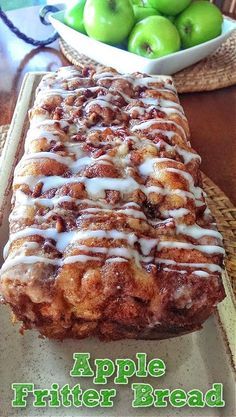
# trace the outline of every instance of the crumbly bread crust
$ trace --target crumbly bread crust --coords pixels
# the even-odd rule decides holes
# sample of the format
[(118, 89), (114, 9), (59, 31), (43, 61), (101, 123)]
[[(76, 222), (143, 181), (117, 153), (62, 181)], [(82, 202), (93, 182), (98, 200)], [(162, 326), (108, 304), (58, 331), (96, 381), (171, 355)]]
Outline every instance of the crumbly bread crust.
[(62, 339), (67, 337), (80, 338), (95, 335), (107, 340), (126, 338), (166, 338), (199, 329), (225, 295), (221, 279), (223, 256), (222, 240), (206, 204), (199, 167), (201, 159), (189, 144), (189, 127), (171, 78), (162, 76), (151, 77), (144, 74), (121, 75), (111, 68), (96, 71), (92, 68), (65, 67), (45, 76), (38, 87), (35, 103), (29, 113), (30, 125), (25, 144), (25, 154), (15, 170), (13, 190), (13, 206), (10, 218), (10, 238), (5, 251), (6, 259), (1, 271), (1, 293), (24, 329), (35, 328), (46, 337)]

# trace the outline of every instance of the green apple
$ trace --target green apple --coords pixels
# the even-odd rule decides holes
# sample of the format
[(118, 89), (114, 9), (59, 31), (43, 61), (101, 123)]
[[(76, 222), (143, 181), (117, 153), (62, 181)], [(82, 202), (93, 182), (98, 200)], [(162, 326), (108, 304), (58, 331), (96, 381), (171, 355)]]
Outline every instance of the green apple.
[(163, 16), (167, 18), (173, 23), (175, 22), (176, 17), (172, 15), (167, 15), (169, 16)]
[(84, 22), (85, 28), (89, 36), (99, 41), (110, 44), (118, 44), (124, 41), (124, 40), (129, 34), (135, 22), (133, 7), (129, 0), (87, 0), (84, 10)]
[(223, 18), (221, 13), (219, 9), (213, 4), (207, 1), (203, 0), (201, 1), (197, 1), (193, 3), (177, 17), (175, 23), (180, 35), (183, 47), (186, 48), (192, 47), (212, 39), (220, 35), (222, 30), (222, 26)]
[(86, 34), (86, 32), (83, 21), (84, 5), (85, 7), (86, 0), (78, 0), (75, 4), (70, 7), (67, 8), (65, 12), (64, 20), (67, 25), (80, 32)]
[(148, 4), (153, 7), (155, 8), (162, 13), (166, 15), (176, 15), (183, 11), (191, 2), (193, 0), (148, 0)]
[(150, 5), (148, 3), (149, 0), (131, 0), (131, 3), (134, 5), (138, 5), (142, 7), (150, 7)]
[(150, 16), (137, 23), (133, 29), (130, 35), (128, 42), (128, 50), (133, 53), (152, 59), (154, 59), (171, 53), (176, 52), (180, 49), (180, 37), (178, 32), (176, 28), (168, 19), (161, 16)]
[(160, 14), (156, 9), (149, 7), (142, 7), (135, 5), (133, 7), (135, 17), (135, 21), (138, 22), (142, 20), (147, 17), (155, 15), (160, 15)]
[(131, 2), (133, 5), (137, 5), (143, 7), (144, 7), (144, 1), (142, 0), (131, 0)]

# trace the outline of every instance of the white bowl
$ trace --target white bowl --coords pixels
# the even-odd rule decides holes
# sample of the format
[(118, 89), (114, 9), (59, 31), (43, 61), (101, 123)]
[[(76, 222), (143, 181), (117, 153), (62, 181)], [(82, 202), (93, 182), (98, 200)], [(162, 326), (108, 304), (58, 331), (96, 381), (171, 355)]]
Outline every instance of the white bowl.
[(222, 28), (222, 34), (216, 38), (191, 48), (184, 50), (156, 59), (150, 59), (142, 57), (124, 50), (95, 40), (85, 35), (80, 33), (63, 23), (64, 11), (60, 11), (49, 16), (49, 20), (62, 38), (72, 47), (78, 52), (86, 55), (90, 58), (106, 66), (110, 66), (122, 73), (143, 72), (151, 74), (162, 74), (171, 75), (199, 61), (215, 51), (230, 35), (236, 28), (236, 23), (225, 17)]

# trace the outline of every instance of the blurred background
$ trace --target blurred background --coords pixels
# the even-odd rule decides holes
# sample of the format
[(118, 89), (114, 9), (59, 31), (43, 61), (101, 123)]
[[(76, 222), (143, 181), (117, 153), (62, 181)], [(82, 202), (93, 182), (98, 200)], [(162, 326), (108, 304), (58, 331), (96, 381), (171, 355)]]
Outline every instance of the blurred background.
[[(38, 6), (48, 4), (50, 4), (63, 3), (58, 0), (1, 0), (0, 4), (3, 10), (5, 11), (12, 10), (25, 7), (34, 6)], [(76, 1), (74, 0), (69, 0), (62, 2), (65, 3), (69, 4)]]
[(1, 6), (4, 11), (13, 10), (19, 8), (31, 6), (40, 5), (42, 4), (43, 5), (47, 3), (46, 0), (2, 0), (1, 2)]

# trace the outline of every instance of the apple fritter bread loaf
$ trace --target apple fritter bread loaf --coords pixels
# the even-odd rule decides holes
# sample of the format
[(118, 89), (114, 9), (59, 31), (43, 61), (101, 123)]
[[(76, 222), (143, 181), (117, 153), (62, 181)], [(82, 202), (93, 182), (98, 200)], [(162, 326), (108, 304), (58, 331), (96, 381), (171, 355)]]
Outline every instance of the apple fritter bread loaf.
[(22, 329), (37, 328), (41, 334), (51, 338), (83, 338), (93, 334), (107, 340), (125, 338), (166, 338), (199, 329), (225, 295), (221, 279), (223, 256), (222, 238), (207, 207), (199, 169), (200, 157), (191, 147), (189, 141), (189, 127), (171, 78), (167, 76), (150, 76), (143, 74), (121, 75), (111, 68), (96, 71), (89, 67), (78, 68), (66, 67), (45, 76), (38, 87), (35, 103), (29, 114), (30, 125), (25, 144), (25, 152), (15, 171), (13, 189), (13, 206), (10, 218), (10, 237), (5, 249), (5, 262), (1, 271), (1, 293), (5, 302), (10, 305), (17, 319), (23, 322)]

